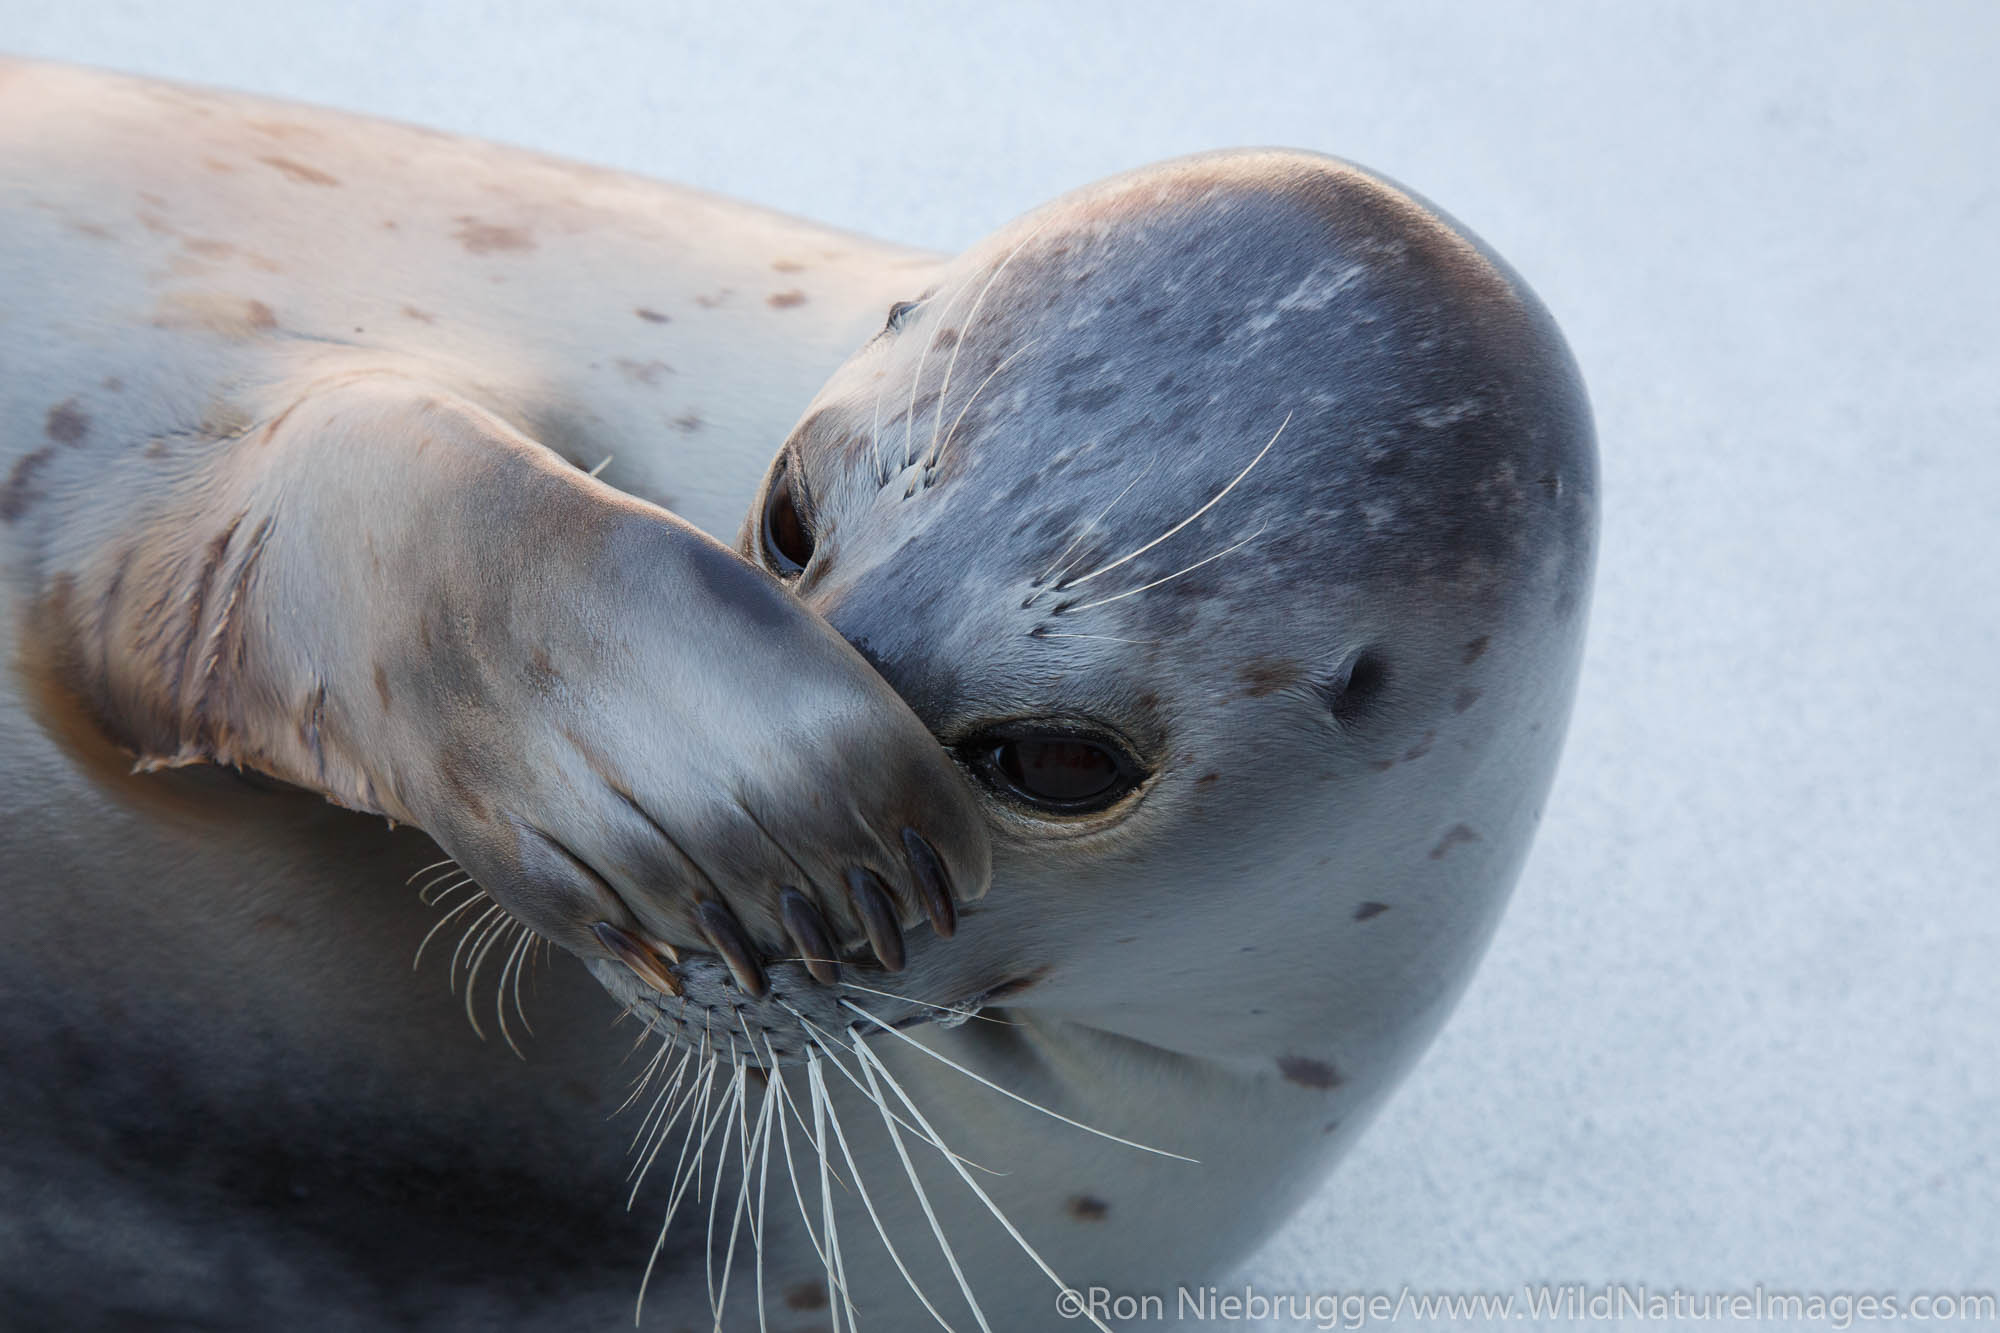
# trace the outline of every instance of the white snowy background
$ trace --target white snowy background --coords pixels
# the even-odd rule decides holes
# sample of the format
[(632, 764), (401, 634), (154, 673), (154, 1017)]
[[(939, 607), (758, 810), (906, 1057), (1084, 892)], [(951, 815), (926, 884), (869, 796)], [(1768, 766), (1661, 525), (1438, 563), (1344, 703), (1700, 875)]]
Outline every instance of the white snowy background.
[(1857, 1292), (2000, 1289), (2000, 334), (2000, 12), (1993, 4), (933, 4), (404, 3), (0, 0), (0, 48), (366, 110), (695, 184), (849, 227), (949, 250), (1064, 189), (1149, 160), (1213, 146), (1273, 143), (1337, 152), (1405, 181), (1475, 228), (1529, 278), (1567, 331), (1594, 397), (1603, 456), (1604, 538), (1591, 641), (1569, 748), (1540, 839), (1491, 955), (1441, 1039), (1334, 1180), (1239, 1276), (1265, 1292), (1518, 1289), (1538, 1280)]

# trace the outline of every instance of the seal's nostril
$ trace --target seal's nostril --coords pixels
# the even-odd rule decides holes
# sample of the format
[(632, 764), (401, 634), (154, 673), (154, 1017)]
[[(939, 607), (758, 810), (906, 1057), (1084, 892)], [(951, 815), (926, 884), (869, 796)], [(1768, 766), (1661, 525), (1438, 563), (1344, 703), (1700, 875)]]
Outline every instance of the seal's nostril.
[(710, 901), (696, 903), (697, 923), (709, 944), (727, 965), (741, 988), (754, 998), (761, 998), (767, 993), (768, 984), (753, 944), (743, 927), (726, 904)]
[(949, 878), (934, 848), (914, 829), (905, 827), (901, 834), (911, 870), (921, 900), (934, 930), (939, 937), (950, 938), (956, 931), (957, 919)]
[(677, 997), (683, 994), (682, 985), (648, 946), (609, 922), (598, 922), (592, 926), (593, 934), (601, 944), (643, 980), (656, 989)]
[(821, 984), (830, 985), (838, 982), (840, 974), (836, 951), (825, 929), (824, 921), (816, 907), (795, 888), (785, 887), (780, 892), (780, 911), (782, 919), (810, 975)]
[(904, 968), (904, 943), (892, 900), (885, 885), (873, 872), (864, 868), (849, 869), (846, 876), (850, 900), (878, 959), (886, 970), (897, 973)]

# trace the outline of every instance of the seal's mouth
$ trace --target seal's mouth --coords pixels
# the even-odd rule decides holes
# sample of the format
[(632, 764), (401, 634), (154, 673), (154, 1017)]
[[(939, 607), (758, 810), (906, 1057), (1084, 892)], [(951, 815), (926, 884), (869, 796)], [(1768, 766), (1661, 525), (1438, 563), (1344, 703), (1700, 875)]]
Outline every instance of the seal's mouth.
[[(827, 956), (761, 956), (758, 965), (759, 990), (743, 986), (737, 966), (722, 954), (649, 945), (616, 928), (603, 925), (596, 934), (614, 958), (585, 958), (586, 968), (623, 1009), (664, 1042), (759, 1067), (795, 1062), (830, 1043), (856, 1023), (903, 1031), (929, 1023), (952, 1029), (976, 1016), (982, 1008), (1022, 992), (1047, 974), (1047, 967), (949, 982), (935, 994), (900, 994), (909, 981), (893, 977), (870, 939), (850, 940)], [(939, 941), (920, 951), (928, 964)], [(924, 976), (929, 969), (920, 967), (911, 977)]]

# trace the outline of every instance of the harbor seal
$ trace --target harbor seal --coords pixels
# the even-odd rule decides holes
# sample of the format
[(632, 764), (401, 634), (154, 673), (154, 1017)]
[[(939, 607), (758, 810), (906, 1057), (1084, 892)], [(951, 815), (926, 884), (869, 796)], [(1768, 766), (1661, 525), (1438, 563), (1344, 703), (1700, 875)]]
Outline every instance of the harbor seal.
[[(4, 1266), (17, 1305), (87, 1327), (126, 1312), (256, 1325), (329, 1313), (447, 1327), (616, 1317), (646, 1256), (648, 1323), (1062, 1327), (1058, 1286), (1146, 1293), (1213, 1278), (1280, 1222), (1380, 1106), (1462, 990), (1518, 871), (1561, 744), (1587, 605), (1595, 526), (1594, 446), (1579, 377), (1553, 325), (1517, 277), (1438, 211), (1380, 178), (1309, 153), (1228, 153), (1154, 167), (1059, 200), (949, 262), (873, 245), (684, 193), (341, 117), (64, 71), (11, 69), (6, 159), (19, 311), (8, 327), (9, 543), (17, 686), (6, 711), (12, 862), (46, 868), (9, 895), (25, 931), (5, 956), (10, 1116), (34, 1147), (5, 1166), (30, 1210)], [(121, 775), (114, 744), (167, 763), (218, 758), (425, 828), (462, 864), (443, 909), (480, 925), (450, 962), (454, 978), (502, 945), (476, 1009), (501, 1020), (536, 939), (561, 945), (644, 1023), (651, 1050), (635, 1095), (639, 1223), (620, 1216), (607, 1047), (571, 974), (548, 973), (526, 1066), (487, 1061), (389, 970), (432, 925), (384, 886), (424, 861), (424, 839), (205, 768)], [(201, 635), (169, 641), (117, 578), (155, 532), (161, 571), (193, 568)], [(762, 470), (733, 563), (645, 500), (722, 531), (720, 500)], [(549, 814), (550, 856), (510, 855), (494, 812)], [(629, 852), (687, 829), (716, 832), (681, 861)], [(712, 814), (720, 790), (769, 841)], [(239, 576), (251, 550), (284, 580)]]

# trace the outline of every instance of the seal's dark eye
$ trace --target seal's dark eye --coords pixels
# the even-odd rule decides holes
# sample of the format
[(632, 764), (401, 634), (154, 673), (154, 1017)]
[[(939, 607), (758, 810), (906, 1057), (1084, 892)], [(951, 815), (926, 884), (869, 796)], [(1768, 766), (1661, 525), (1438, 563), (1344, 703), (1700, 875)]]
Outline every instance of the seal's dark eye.
[(815, 544), (811, 533), (800, 514), (793, 496), (790, 468), (781, 473), (771, 488), (765, 507), (763, 522), (763, 543), (768, 560), (781, 575), (789, 577), (800, 573), (811, 560)]
[(908, 300), (898, 302), (892, 305), (888, 313), (885, 329), (891, 332), (900, 329), (909, 316), (919, 305), (920, 301)]
[(1105, 809), (1133, 790), (1146, 776), (1134, 759), (1115, 742), (1106, 737), (1042, 730), (1031, 727), (1010, 727), (981, 735), (959, 746), (962, 757), (991, 788), (1053, 814), (1083, 814)]

